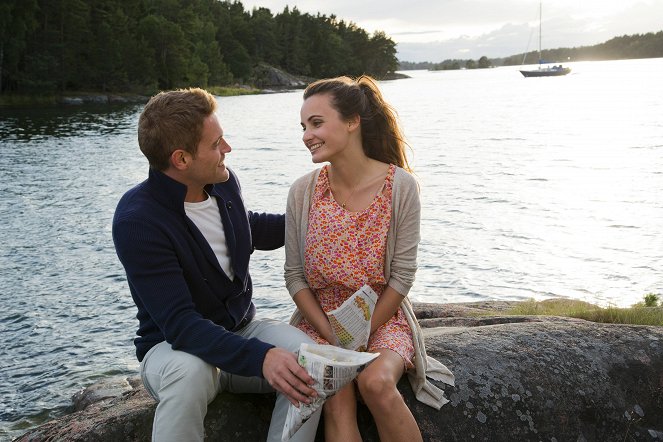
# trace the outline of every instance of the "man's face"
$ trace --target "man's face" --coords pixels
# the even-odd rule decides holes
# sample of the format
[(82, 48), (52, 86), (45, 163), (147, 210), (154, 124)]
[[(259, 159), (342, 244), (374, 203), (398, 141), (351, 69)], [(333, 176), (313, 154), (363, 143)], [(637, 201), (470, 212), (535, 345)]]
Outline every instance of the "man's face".
[(231, 152), (231, 148), (223, 138), (223, 131), (216, 114), (212, 114), (204, 120), (202, 138), (198, 146), (196, 156), (192, 159), (192, 163), (189, 168), (190, 178), (192, 182), (201, 187), (206, 185), (219, 183), (227, 181), (229, 177), (229, 173), (224, 162), (226, 153)]

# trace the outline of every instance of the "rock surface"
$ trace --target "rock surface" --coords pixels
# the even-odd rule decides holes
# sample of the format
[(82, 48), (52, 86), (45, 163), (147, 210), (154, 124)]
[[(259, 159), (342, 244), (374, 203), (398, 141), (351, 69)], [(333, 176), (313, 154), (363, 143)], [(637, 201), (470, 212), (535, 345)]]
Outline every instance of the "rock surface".
[(63, 96), (59, 98), (58, 103), (65, 105), (99, 104), (121, 104), (142, 103), (146, 103), (149, 99), (149, 97), (138, 95), (128, 95), (100, 94), (96, 95), (92, 94), (87, 95), (69, 96)]
[[(418, 422), (425, 441), (663, 441), (663, 327), (611, 325), (554, 317), (474, 316), (489, 309), (500, 312), (514, 303), (490, 302), (439, 305), (435, 304), (417, 304), (415, 309), (424, 329), (429, 354), (447, 365), (456, 375), (456, 387), (442, 385), (450, 402), (438, 411), (416, 401), (406, 379), (401, 380), (399, 387)], [(155, 404), (136, 378), (114, 379), (89, 387), (74, 398), (77, 411), (28, 431), (17, 441), (149, 441)], [(221, 393), (210, 406), (205, 423), (207, 439), (218, 441), (264, 441), (273, 402), (273, 395), (236, 395)], [(379, 441), (373, 421), (366, 407), (360, 407), (358, 417), (364, 441)], [(320, 430), (317, 440), (323, 441)]]
[(264, 63), (259, 63), (254, 69), (253, 77), (253, 82), (256, 87), (265, 90), (303, 89), (312, 79), (310, 78), (292, 75), (278, 68)]

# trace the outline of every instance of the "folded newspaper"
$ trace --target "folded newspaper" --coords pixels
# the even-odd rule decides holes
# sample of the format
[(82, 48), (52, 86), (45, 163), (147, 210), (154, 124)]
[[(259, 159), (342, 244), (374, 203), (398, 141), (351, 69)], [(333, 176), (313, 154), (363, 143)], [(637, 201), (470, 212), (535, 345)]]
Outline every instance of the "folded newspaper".
[(337, 338), (339, 346), (351, 350), (362, 351), (366, 350), (370, 333), (371, 319), (377, 300), (377, 295), (369, 285), (364, 285), (343, 303), (340, 307), (327, 313), (328, 318), (331, 324), (334, 333)]
[(369, 364), (378, 357), (378, 353), (357, 352), (329, 345), (310, 344), (302, 343), (299, 350), (298, 361), (316, 381), (313, 387), (319, 395), (309, 404), (300, 403), (299, 408), (290, 403), (282, 435), (282, 441), (288, 441), (311, 416), (316, 411), (322, 406), (325, 400), (332, 396), (343, 387), (356, 378), (359, 373)]

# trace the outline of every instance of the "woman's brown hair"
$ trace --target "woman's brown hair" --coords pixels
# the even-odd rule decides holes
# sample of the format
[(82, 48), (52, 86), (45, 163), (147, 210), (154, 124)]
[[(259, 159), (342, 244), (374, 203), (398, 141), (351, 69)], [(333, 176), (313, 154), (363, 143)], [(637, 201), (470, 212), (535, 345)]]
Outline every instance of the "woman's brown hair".
[(330, 94), (332, 107), (337, 110), (343, 119), (348, 120), (357, 115), (360, 119), (363, 152), (369, 157), (382, 162), (394, 164), (411, 172), (405, 153), (406, 143), (398, 123), (396, 111), (384, 99), (374, 79), (367, 75), (363, 75), (355, 79), (345, 76), (315, 81), (304, 90), (304, 99), (317, 94)]

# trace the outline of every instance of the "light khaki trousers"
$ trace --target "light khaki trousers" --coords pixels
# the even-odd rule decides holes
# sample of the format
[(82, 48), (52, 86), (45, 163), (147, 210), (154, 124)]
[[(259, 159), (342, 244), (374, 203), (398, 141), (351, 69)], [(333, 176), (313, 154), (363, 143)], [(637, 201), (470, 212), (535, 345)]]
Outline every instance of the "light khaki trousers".
[[(171, 345), (166, 342), (162, 342), (152, 348), (146, 355), (140, 365), (141, 376), (146, 389), (158, 403), (155, 413), (152, 437), (152, 442), (195, 442), (204, 440), (204, 420), (207, 410), (207, 406), (221, 390), (236, 393), (268, 393), (274, 391), (265, 379), (256, 377), (246, 377), (228, 374), (188, 353), (172, 349)], [(246, 338), (254, 338), (294, 352), (299, 349), (300, 342), (314, 343), (305, 333), (283, 322), (266, 319), (253, 321), (236, 333)], [(269, 428), (267, 441), (280, 441), (288, 408), (290, 403), (286, 397), (278, 393)], [(295, 442), (307, 442), (314, 441), (322, 407), (304, 424), (291, 440)]]

